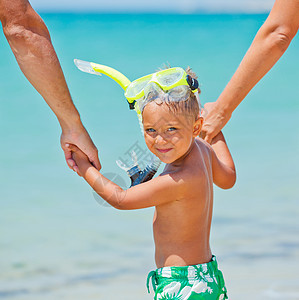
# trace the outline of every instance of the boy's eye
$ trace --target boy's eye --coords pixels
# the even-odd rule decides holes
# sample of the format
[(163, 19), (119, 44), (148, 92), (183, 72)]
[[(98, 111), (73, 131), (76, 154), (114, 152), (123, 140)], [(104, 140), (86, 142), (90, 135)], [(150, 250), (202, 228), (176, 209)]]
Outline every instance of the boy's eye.
[(148, 128), (147, 130), (146, 128), (146, 132), (147, 132), (151, 133), (156, 131), (152, 128)]
[(178, 129), (174, 127), (170, 127), (169, 129), (168, 127), (168, 131), (174, 131)]

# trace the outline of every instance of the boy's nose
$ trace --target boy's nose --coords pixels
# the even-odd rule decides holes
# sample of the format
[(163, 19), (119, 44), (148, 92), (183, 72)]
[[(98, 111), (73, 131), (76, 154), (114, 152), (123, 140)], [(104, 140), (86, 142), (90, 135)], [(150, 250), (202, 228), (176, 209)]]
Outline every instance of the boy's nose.
[(157, 135), (155, 141), (156, 144), (166, 144), (167, 142), (163, 136), (159, 135)]

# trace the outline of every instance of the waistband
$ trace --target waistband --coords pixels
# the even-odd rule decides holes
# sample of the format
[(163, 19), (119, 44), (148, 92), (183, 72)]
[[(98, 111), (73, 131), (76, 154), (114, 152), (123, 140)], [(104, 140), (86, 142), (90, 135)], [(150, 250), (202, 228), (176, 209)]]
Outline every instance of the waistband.
[(212, 274), (218, 271), (218, 264), (215, 256), (213, 254), (211, 261), (207, 263), (188, 266), (179, 266), (163, 267), (149, 273), (147, 279), (147, 285), (148, 293), (150, 293), (149, 286), (151, 281), (154, 292), (156, 291), (156, 286), (161, 279), (168, 279), (166, 278), (179, 279), (184, 278), (190, 280), (198, 278), (198, 274), (201, 272), (204, 274), (208, 273)]

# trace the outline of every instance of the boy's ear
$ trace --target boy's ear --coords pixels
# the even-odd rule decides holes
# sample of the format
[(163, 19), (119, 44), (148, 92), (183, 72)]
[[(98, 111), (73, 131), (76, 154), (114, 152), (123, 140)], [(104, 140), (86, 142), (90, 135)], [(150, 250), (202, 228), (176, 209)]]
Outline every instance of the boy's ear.
[(203, 119), (204, 118), (200, 117), (195, 121), (193, 129), (193, 137), (199, 136), (200, 133), (202, 128), (203, 123)]

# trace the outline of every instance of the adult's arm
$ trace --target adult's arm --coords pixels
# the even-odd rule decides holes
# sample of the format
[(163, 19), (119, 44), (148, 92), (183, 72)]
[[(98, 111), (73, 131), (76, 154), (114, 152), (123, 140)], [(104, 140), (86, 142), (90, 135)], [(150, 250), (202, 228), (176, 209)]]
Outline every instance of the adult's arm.
[(97, 150), (81, 121), (79, 113), (74, 105), (69, 91), (57, 56), (52, 44), (49, 32), (41, 17), (36, 13), (27, 0), (0, 0), (0, 18), (3, 28), (4, 33), (13, 52), (20, 68), (26, 77), (33, 86), (41, 95), (55, 114), (62, 128), (61, 143), (69, 167), (76, 169), (75, 161), (72, 158), (71, 152), (64, 144), (71, 143), (77, 145), (89, 158), (89, 159), (97, 169), (101, 169)]
[(206, 141), (211, 142), (212, 138), (217, 135), (229, 120), (233, 112), (251, 90), (272, 67), (279, 59), (287, 49), (291, 41), (298, 31), (299, 25), (299, 0), (276, 0), (274, 5), (268, 17), (256, 35), (250, 47), (236, 71), (231, 79), (215, 103), (208, 103), (206, 109), (208, 112), (203, 125), (202, 134)]

